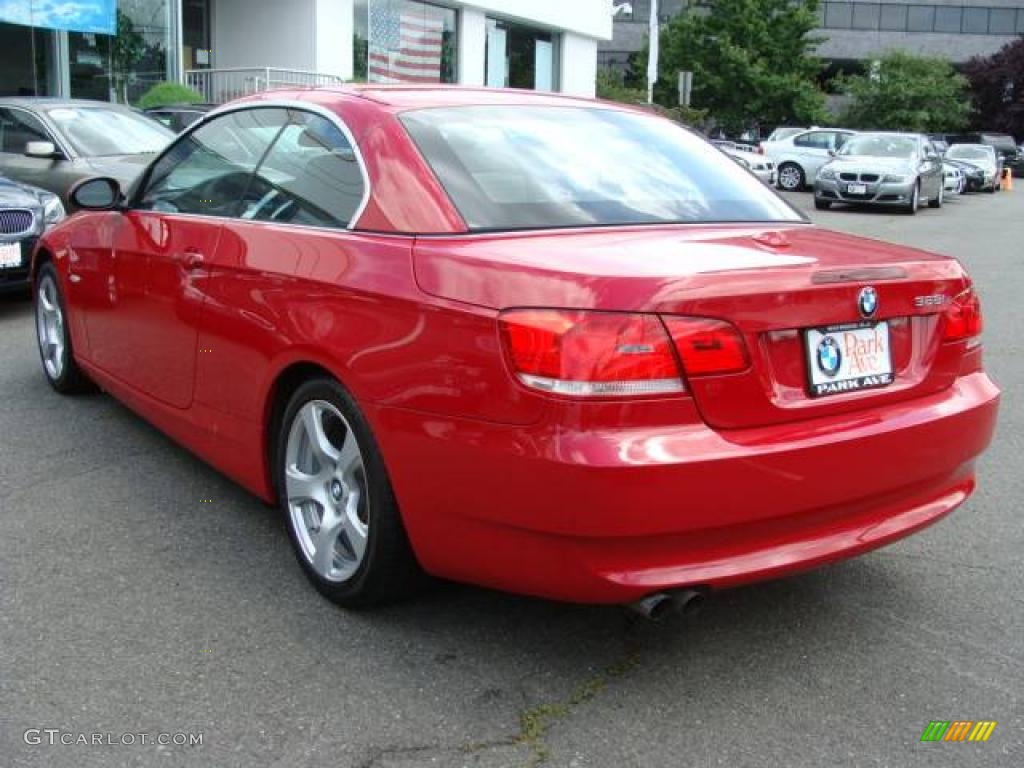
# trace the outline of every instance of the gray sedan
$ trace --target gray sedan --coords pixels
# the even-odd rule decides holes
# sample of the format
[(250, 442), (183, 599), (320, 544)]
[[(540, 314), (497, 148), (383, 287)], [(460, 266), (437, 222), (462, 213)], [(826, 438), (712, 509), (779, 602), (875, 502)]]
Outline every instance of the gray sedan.
[(93, 176), (112, 176), (127, 189), (152, 159), (153, 155), (164, 148), (174, 137), (173, 133), (155, 120), (128, 108), (106, 102), (41, 98), (0, 98), (0, 175), (45, 189), (60, 196), (67, 210), (72, 210), (67, 194), (74, 182)]
[(924, 201), (934, 208), (940, 208), (943, 202), (943, 165), (940, 157), (927, 137), (919, 134), (901, 133), (862, 133), (850, 138), (828, 164), (821, 169), (814, 182), (815, 207), (823, 210), (838, 202), (853, 204), (897, 207), (914, 214)]

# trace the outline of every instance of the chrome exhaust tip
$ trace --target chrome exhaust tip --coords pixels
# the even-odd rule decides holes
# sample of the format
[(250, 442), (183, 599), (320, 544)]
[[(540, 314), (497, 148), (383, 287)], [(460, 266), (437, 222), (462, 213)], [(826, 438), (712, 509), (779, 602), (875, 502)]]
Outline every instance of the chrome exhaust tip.
[(653, 593), (627, 605), (629, 609), (651, 621), (659, 621), (671, 615), (690, 616), (695, 615), (703, 607), (706, 597), (706, 590), (692, 589), (683, 589), (666, 592)]

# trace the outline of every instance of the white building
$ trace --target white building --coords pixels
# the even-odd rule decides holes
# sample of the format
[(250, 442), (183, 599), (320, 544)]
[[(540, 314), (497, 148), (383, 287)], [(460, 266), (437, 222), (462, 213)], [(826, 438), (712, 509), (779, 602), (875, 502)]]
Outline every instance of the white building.
[[(115, 54), (126, 47), (113, 45), (114, 37), (65, 17), (48, 26), (39, 13), (0, 19), (0, 95), (44, 95), (134, 100), (156, 81), (181, 79), (199, 88), (208, 99), (218, 101), (269, 85), (320, 83), (348, 80), (438, 82), (530, 88), (590, 96), (594, 93), (598, 41), (612, 38), (611, 0), (240, 0), (97, 0), (118, 11), (120, 36), (143, 40), (127, 61)], [(40, 0), (24, 0), (27, 8)]]

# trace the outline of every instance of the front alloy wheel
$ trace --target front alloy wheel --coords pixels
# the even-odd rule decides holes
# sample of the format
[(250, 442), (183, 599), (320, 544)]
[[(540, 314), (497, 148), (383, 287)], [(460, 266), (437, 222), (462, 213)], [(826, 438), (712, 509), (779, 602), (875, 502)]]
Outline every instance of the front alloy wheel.
[(912, 215), (916, 214), (920, 205), (920, 182), (918, 179), (913, 188), (910, 201), (906, 210), (908, 214)]
[(804, 187), (805, 181), (804, 173), (800, 167), (793, 163), (784, 163), (778, 172), (778, 182), (781, 189), (788, 191), (798, 191)]
[(49, 383), (57, 391), (63, 394), (85, 391), (90, 388), (89, 381), (74, 360), (70, 336), (67, 328), (65, 307), (56, 271), (52, 263), (44, 262), (39, 268), (33, 293), (38, 347), (44, 372)]

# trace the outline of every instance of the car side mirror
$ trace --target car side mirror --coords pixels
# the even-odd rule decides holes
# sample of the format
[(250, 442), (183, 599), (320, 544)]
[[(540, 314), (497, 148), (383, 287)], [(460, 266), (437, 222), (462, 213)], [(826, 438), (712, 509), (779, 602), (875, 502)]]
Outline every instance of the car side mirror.
[(26, 144), (24, 152), (25, 156), (43, 159), (52, 159), (64, 156), (56, 147), (51, 141), (31, 141)]
[(119, 207), (123, 199), (122, 193), (119, 182), (109, 177), (94, 177), (82, 181), (72, 187), (69, 193), (69, 198), (75, 207), (87, 210), (112, 210)]
[(827, 152), (828, 156), (834, 158), (836, 155), (836, 150), (834, 149), (828, 149)]

